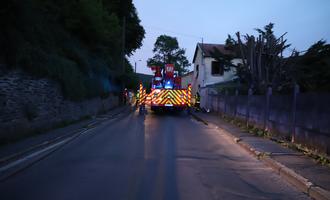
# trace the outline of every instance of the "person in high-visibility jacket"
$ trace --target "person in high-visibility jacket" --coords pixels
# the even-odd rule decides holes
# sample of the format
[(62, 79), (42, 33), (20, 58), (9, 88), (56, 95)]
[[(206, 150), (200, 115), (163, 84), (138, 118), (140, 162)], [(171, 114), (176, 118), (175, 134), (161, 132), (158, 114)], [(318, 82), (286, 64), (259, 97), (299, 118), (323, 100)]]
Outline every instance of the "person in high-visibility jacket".
[(195, 95), (195, 107), (196, 109), (200, 109), (200, 95), (198, 91)]
[(136, 99), (135, 106), (138, 107), (139, 103), (139, 99), (140, 95), (138, 90), (136, 94)]

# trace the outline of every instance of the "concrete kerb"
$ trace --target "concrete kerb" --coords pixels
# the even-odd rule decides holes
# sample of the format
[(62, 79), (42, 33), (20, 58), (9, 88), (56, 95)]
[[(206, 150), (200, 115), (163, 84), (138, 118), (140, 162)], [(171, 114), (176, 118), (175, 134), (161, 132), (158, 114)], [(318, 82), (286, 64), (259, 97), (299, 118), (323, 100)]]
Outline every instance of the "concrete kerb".
[(317, 186), (311, 186), (311, 188), (309, 190), (309, 195), (313, 198), (319, 200), (329, 200), (330, 198), (330, 192), (324, 189)]
[[(42, 142), (38, 144), (31, 146), (24, 150), (5, 157), (4, 157), (0, 159), (0, 166), (2, 166), (14, 161), (27, 155), (39, 149), (41, 149), (46, 148), (46, 147), (56, 143), (70, 137), (75, 138), (75, 137), (89, 129), (93, 128), (102, 122), (96, 121), (96, 118), (93, 119), (95, 120), (91, 122), (86, 125), (85, 127), (74, 130), (67, 134), (45, 141)], [(120, 112), (112, 114), (110, 117), (111, 118), (112, 118), (122, 113), (122, 109)]]
[[(278, 174), (290, 183), (300, 190), (308, 195), (314, 199), (319, 200), (330, 200), (330, 191), (324, 189), (316, 185), (304, 177), (288, 167), (278, 162), (272, 158), (270, 152), (262, 152), (258, 151), (242, 140), (242, 138), (238, 138), (222, 128), (222, 132), (228, 136), (236, 143), (248, 152), (255, 156), (260, 160), (270, 167)], [(193, 113), (189, 113), (196, 119), (202, 122), (206, 125), (214, 126), (218, 129), (221, 129), (214, 124), (206, 121)]]
[[(60, 143), (64, 141), (64, 143), (50, 150), (46, 153), (35, 160), (32, 161), (22, 165), (22, 164), (15, 167), (11, 167), (11, 169), (10, 169), (4, 173), (0, 174), (0, 182), (7, 180), (9, 178), (30, 167), (36, 163), (42, 160), (65, 145), (66, 144), (72, 141), (76, 138), (79, 137), (80, 134), (84, 132), (85, 131), (81, 131), (81, 132), (67, 137), (57, 143)], [(46, 149), (47, 147), (52, 145), (53, 144), (49, 144), (49, 145), (39, 149), (40, 150)], [(21, 159), (21, 157), (18, 157), (17, 160)], [(54, 142), (55, 144), (53, 145), (56, 145), (56, 142)], [(33, 152), (30, 153), (33, 154)], [(15, 160), (12, 161), (15, 162)], [(88, 130), (87, 128), (86, 130)], [(10, 164), (9, 162), (8, 164)], [(12, 169), (14, 168), (14, 170)]]
[(46, 141), (43, 142), (30, 147), (24, 150), (8, 156), (0, 159), (0, 165), (4, 165), (20, 158), (38, 149), (41, 149), (48, 146), (53, 144), (64, 139), (76, 135), (74, 134), (78, 134), (81, 132), (85, 131), (86, 127), (85, 129), (80, 129), (65, 135), (57, 137), (53, 139)]
[(193, 116), (196, 120), (201, 122), (205, 124), (206, 125), (208, 125), (208, 122), (207, 122), (198, 116), (191, 112), (190, 111), (191, 116)]

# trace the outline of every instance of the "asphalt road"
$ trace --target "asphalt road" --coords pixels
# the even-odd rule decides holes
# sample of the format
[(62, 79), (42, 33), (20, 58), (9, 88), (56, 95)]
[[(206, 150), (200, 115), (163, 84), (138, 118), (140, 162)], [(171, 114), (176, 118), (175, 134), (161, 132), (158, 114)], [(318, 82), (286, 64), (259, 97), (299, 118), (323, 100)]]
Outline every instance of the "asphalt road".
[(246, 152), (224, 135), (216, 130), (196, 121), (186, 114), (166, 114), (156, 115), (150, 112), (145, 116), (139, 116), (138, 113), (133, 113), (120, 120), (106, 122), (78, 137), (34, 165), (4, 181), (0, 182), (0, 200), (24, 199), (43, 200), (70, 200), (77, 199), (82, 200), (93, 199), (120, 200), (124, 199), (155, 200), (162, 199), (166, 200), (185, 199), (191, 200), (230, 199), (308, 199), (306, 195), (302, 193), (284, 181), (268, 167)]

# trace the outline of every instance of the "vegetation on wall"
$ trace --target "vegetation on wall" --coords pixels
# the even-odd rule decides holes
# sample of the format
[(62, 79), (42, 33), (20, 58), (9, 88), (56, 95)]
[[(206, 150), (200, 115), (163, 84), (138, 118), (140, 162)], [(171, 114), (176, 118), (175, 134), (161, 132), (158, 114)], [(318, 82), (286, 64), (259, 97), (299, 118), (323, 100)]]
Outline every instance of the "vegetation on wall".
[[(136, 10), (131, 0), (80, 0), (76, 1), (54, 0), (4, 0), (0, 9), (0, 64), (4, 64), (9, 68), (19, 68), (36, 76), (49, 77), (59, 82), (66, 97), (76, 100), (91, 97), (104, 95), (109, 92), (117, 90), (123, 76), (133, 77), (132, 67), (126, 59), (126, 72), (124, 76), (122, 70), (122, 41), (123, 23), (124, 17), (126, 22), (125, 30), (126, 34), (125, 55), (130, 55), (141, 46), (145, 31), (140, 23)], [(130, 81), (135, 78), (126, 78), (126, 85), (130, 86)]]

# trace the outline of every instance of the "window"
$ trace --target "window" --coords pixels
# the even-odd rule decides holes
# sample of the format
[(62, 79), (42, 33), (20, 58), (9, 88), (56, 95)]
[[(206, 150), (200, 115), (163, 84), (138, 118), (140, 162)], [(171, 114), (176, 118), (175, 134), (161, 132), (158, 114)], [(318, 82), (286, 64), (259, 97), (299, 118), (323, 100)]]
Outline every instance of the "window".
[(199, 72), (199, 65), (196, 65), (196, 78), (198, 78)]
[(212, 61), (212, 65), (211, 74), (217, 76), (222, 76), (224, 73), (224, 67), (220, 62), (216, 61)]

